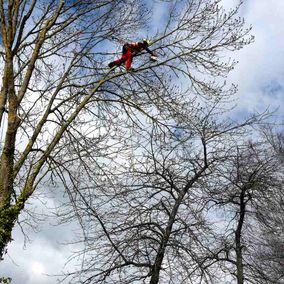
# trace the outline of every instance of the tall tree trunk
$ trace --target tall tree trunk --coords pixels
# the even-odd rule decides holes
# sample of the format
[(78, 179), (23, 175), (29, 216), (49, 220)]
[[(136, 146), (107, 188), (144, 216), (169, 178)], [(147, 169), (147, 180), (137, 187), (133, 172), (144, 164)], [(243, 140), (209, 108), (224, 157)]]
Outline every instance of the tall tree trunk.
[(11, 206), (14, 180), (13, 173), (14, 160), (16, 135), (20, 120), (17, 115), (17, 110), (18, 106), (17, 99), (15, 92), (14, 82), (13, 59), (11, 51), (7, 49), (5, 63), (4, 73), (2, 82), (1, 99), (8, 100), (8, 122), (4, 145), (0, 162), (0, 256), (2, 257), (5, 247), (11, 238), (11, 232), (17, 217), (19, 210), (15, 210), (15, 206)]
[(235, 234), (235, 239), (236, 249), (235, 247), (236, 255), (237, 277), (237, 283), (240, 284), (244, 284), (243, 263), (242, 246), (241, 241), (242, 229), (244, 221), (245, 213), (245, 189), (243, 189), (240, 196), (240, 214), (237, 227)]
[(7, 244), (12, 240), (11, 236), (12, 230), (19, 215), (21, 211), (24, 207), (24, 202), (18, 200), (16, 204), (7, 208), (1, 208), (0, 211), (0, 260), (2, 260), (5, 253)]
[(163, 238), (159, 247), (154, 264), (152, 268), (151, 275), (150, 284), (159, 284), (160, 272), (162, 268), (162, 263), (164, 258), (166, 247), (168, 243), (172, 230), (173, 225), (175, 221), (179, 208), (185, 196), (188, 192), (188, 191), (196, 181), (200, 178), (204, 171), (208, 168), (207, 159), (207, 154), (205, 141), (204, 140), (202, 141), (204, 148), (204, 165), (186, 185), (179, 193), (179, 195), (175, 202), (175, 203), (171, 211), (167, 224), (167, 226), (163, 235)]
[(163, 239), (160, 245), (158, 252), (156, 256), (155, 262), (153, 266), (152, 271), (150, 282), (150, 284), (157, 284), (159, 281), (160, 275), (160, 271), (162, 267), (162, 263), (164, 258), (165, 251), (172, 229), (172, 227), (174, 223), (176, 215), (182, 199), (178, 199), (172, 211), (172, 213), (169, 219), (167, 227), (164, 234)]

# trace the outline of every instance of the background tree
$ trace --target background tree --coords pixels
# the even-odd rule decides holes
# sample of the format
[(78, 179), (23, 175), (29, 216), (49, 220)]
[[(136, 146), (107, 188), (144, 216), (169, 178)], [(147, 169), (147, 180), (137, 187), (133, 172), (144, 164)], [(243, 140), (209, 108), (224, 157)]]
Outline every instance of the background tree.
[[(166, 125), (163, 130), (161, 125), (133, 131), (130, 139), (135, 146), (133, 152), (121, 159), (124, 164), (119, 163), (120, 158), (112, 158), (107, 162), (108, 176), (104, 171), (99, 174), (98, 169), (92, 170), (97, 173), (93, 186), (81, 175), (71, 171), (66, 185), (72, 196), (76, 196), (76, 207), (81, 220), (82, 227), (86, 230), (82, 240), (86, 246), (80, 253), (84, 260), (83, 270), (66, 275), (70, 281), (76, 283), (79, 277), (83, 283), (115, 283), (193, 283), (203, 281), (207, 283), (215, 283), (222, 280), (223, 274), (220, 268), (224, 269), (222, 262), (236, 264), (235, 259), (226, 258), (229, 243), (233, 248), (234, 244), (224, 241), (227, 237), (222, 234), (226, 227), (217, 228), (213, 225), (217, 221), (212, 211), (212, 199), (211, 190), (216, 195), (215, 200), (231, 193), (224, 180), (218, 181), (218, 177), (236, 172), (233, 166), (236, 156), (236, 143), (249, 134), (248, 126), (262, 118), (255, 117), (240, 124), (221, 119), (220, 110), (224, 110), (224, 105), (220, 103), (200, 107), (192, 100), (190, 105), (181, 112), (182, 127), (171, 131)], [(237, 251), (243, 244), (240, 236), (243, 222), (236, 233)], [(68, 215), (76, 217), (72, 206)], [(238, 252), (242, 260), (242, 248)], [(64, 211), (64, 219), (68, 212)], [(93, 168), (88, 168), (89, 174)]]
[[(222, 218), (225, 225), (222, 226), (223, 233), (220, 242), (226, 248), (219, 251), (216, 258), (220, 261), (224, 261), (227, 268), (236, 279), (238, 283), (281, 283), (279, 282), (274, 282), (272, 275), (265, 274), (263, 268), (264, 263), (260, 259), (256, 260), (254, 256), (259, 253), (261, 254), (266, 251), (262, 245), (266, 237), (260, 229), (265, 223), (270, 222), (270, 218), (274, 219), (279, 214), (270, 207), (274, 202), (278, 203), (282, 185), (283, 177), (281, 173), (281, 166), (266, 142), (260, 139), (254, 142), (238, 141), (218, 171), (216, 177), (211, 178), (216, 181), (209, 194), (223, 214), (226, 218)], [(276, 246), (269, 244), (270, 249)]]
[(265, 140), (268, 144), (267, 148), (270, 148), (270, 154), (275, 160), (277, 165), (274, 170), (280, 182), (278, 189), (273, 191), (273, 194), (267, 195), (265, 201), (259, 207), (259, 211), (257, 215), (257, 219), (260, 229), (258, 240), (259, 247), (255, 252), (254, 256), (256, 259), (255, 261), (260, 264), (260, 269), (267, 279), (272, 283), (282, 283), (284, 278), (283, 269), (284, 262), (283, 247), (284, 217), (283, 188), (283, 129), (274, 130), (272, 126), (262, 129), (262, 133), (264, 134)]

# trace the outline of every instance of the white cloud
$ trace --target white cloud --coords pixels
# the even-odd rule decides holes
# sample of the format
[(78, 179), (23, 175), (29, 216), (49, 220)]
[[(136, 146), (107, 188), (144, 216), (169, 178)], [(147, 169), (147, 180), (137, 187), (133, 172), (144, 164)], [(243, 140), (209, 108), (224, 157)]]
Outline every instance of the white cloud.
[(45, 272), (45, 268), (43, 264), (42, 263), (37, 261), (33, 261), (29, 266), (29, 270), (31, 271), (31, 275), (32, 273), (35, 277), (39, 276), (42, 276)]
[[(31, 244), (27, 244), (26, 249), (23, 249), (23, 243), (19, 240), (23, 239), (20, 234), (19, 230), (15, 230), (14, 237), (15, 240), (8, 246), (9, 257), (5, 256), (4, 260), (0, 264), (1, 276), (10, 277), (12, 278), (12, 283), (31, 284), (41, 284), (56, 283), (56, 278), (47, 275), (47, 274), (52, 275), (61, 273), (65, 263), (70, 253), (65, 246), (56, 250), (52, 244), (56, 240), (48, 240), (41, 238), (43, 233), (37, 235), (37, 239), (33, 234), (34, 239)], [(54, 228), (50, 229), (54, 231)]]
[[(283, 39), (284, 33), (284, 22), (283, 17), (284, 5), (284, 1), (274, 0), (269, 1), (263, 0), (248, 0), (244, 2), (241, 12), (247, 23), (253, 26), (252, 34), (255, 34), (255, 42), (237, 53), (237, 57), (239, 63), (234, 72), (230, 75), (230, 79), (239, 85), (239, 91), (238, 96), (240, 97), (238, 110), (242, 109), (249, 112), (254, 110), (261, 111), (269, 106), (272, 108), (280, 107), (278, 113), (280, 116), (284, 109), (284, 74), (283, 70), (284, 54), (284, 43)], [(277, 88), (270, 88), (274, 85)]]
[[(31, 241), (24, 246), (24, 237), (18, 225), (13, 232), (13, 240), (8, 246), (8, 255), (5, 255), (4, 260), (0, 262), (0, 277), (12, 277), (12, 283), (31, 284), (45, 284), (56, 283), (58, 278), (60, 277), (51, 275), (60, 275), (64, 271), (71, 271), (75, 270), (75, 265), (79, 265), (74, 258), (65, 268), (66, 263), (73, 252), (80, 249), (79, 245), (63, 245), (63, 243), (70, 241), (73, 237), (73, 230), (77, 227), (76, 223), (66, 224), (58, 226), (53, 226), (49, 223), (55, 223), (51, 218), (46, 218), (44, 223), (41, 224), (41, 230), (37, 233), (31, 230), (26, 231)], [(42, 210), (47, 210), (47, 207), (41, 205), (41, 208), (39, 202), (35, 201), (33, 205), (38, 207), (38, 213)], [(43, 201), (50, 205), (54, 202), (50, 198), (44, 198)]]

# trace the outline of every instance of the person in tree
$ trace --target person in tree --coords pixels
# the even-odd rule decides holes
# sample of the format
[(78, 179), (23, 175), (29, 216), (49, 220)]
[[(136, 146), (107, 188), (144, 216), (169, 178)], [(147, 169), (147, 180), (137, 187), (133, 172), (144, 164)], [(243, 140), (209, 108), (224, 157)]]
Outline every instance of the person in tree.
[(133, 56), (145, 50), (151, 55), (150, 58), (151, 61), (156, 61), (157, 59), (155, 53), (151, 51), (148, 47), (150, 45), (150, 41), (146, 39), (145, 39), (141, 42), (125, 43), (123, 46), (122, 50), (122, 54), (121, 58), (112, 62), (111, 61), (108, 65), (110, 69), (111, 68), (115, 66), (120, 66), (120, 65), (125, 63), (125, 66), (126, 70), (132, 70), (131, 66), (132, 62)]

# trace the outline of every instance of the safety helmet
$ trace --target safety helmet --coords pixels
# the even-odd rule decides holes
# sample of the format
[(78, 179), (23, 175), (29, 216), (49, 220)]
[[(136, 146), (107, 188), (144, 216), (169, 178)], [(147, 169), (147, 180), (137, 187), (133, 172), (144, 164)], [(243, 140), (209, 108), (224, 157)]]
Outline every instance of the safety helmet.
[(152, 42), (148, 39), (143, 39), (143, 42), (147, 44), (149, 46), (151, 43)]

